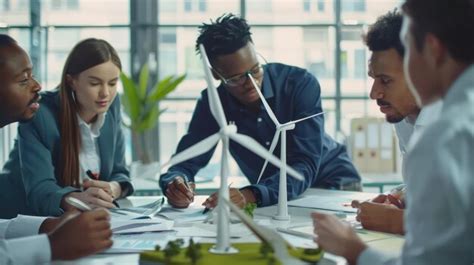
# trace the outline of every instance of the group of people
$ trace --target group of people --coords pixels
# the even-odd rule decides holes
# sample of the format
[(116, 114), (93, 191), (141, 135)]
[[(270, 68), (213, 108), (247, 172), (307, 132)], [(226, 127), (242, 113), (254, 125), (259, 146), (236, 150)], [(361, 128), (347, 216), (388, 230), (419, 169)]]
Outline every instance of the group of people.
[[(407, 0), (403, 6), (403, 12), (393, 11), (379, 18), (369, 29), (363, 40), (371, 52), (368, 75), (374, 79), (370, 95), (390, 123), (394, 123), (403, 157), (403, 176), (406, 184), (369, 201), (351, 203), (358, 209), (357, 219), (368, 229), (405, 235), (406, 241), (400, 260), (401, 264), (467, 264), (474, 263), (474, 227), (471, 223), (474, 219), (474, 168), (470, 160), (474, 153), (474, 33), (474, 0)], [(40, 93), (41, 87), (32, 74), (32, 65), (28, 55), (11, 36), (0, 34), (0, 127), (19, 120), (18, 135), (8, 161), (0, 174), (0, 218), (14, 218), (0, 222), (0, 263), (31, 263), (46, 262), (52, 259), (73, 259), (106, 249), (112, 245), (108, 211), (103, 209), (114, 208), (114, 201), (132, 194), (133, 190), (124, 156), (125, 151), (119, 99), (116, 95), (121, 63), (116, 51), (108, 42), (100, 39), (86, 39), (76, 44), (67, 58), (59, 84), (56, 89)], [(260, 89), (280, 123), (299, 119), (322, 111), (321, 88), (316, 78), (304, 69), (279, 63), (261, 63), (258, 57), (247, 22), (238, 16), (226, 14), (208, 24), (201, 25), (195, 48), (203, 44), (211, 64), (214, 78), (221, 81), (218, 91), (227, 120), (235, 122), (240, 132), (250, 136), (268, 148), (276, 128), (262, 104), (256, 89)], [(287, 135), (287, 163), (305, 177), (304, 182), (288, 178), (288, 198), (293, 199), (311, 187), (338, 189), (349, 181), (357, 184), (361, 180), (344, 147), (324, 132), (324, 116), (317, 116), (300, 123)], [(383, 256), (363, 243), (349, 225), (330, 215), (313, 213), (315, 240), (324, 250), (347, 258), (350, 264), (395, 264), (396, 259)], [(245, 187), (229, 188), (232, 202), (242, 207), (249, 202), (264, 207), (278, 202), (278, 168), (268, 165), (259, 184), (257, 180), (264, 160), (231, 141), (230, 152), (251, 184)], [(159, 184), (170, 205), (180, 208), (188, 207), (195, 198), (195, 174), (209, 162), (215, 148), (203, 154), (171, 167), (160, 177)], [(187, 133), (179, 142), (176, 154), (218, 131), (219, 127), (211, 113), (207, 91), (203, 91), (197, 102)], [(66, 202), (69, 196), (78, 199), (97, 209), (81, 214)], [(219, 203), (214, 193), (203, 204), (212, 209)]]

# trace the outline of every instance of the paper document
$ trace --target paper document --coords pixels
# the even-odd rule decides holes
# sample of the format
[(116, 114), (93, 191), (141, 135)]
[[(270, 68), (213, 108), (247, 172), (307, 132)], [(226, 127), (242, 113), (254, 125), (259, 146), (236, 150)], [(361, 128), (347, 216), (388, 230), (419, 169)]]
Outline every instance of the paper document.
[(354, 213), (358, 212), (356, 208), (351, 207), (352, 198), (336, 197), (329, 197), (317, 195), (309, 195), (311, 196), (306, 196), (302, 198), (291, 201), (288, 202), (288, 206), (307, 208), (319, 209), (323, 209), (328, 210)]
[[(174, 230), (170, 232), (148, 233), (136, 235), (113, 235), (113, 244), (111, 248), (102, 253), (110, 254), (115, 253), (115, 254), (122, 253), (137, 253), (142, 252), (148, 250), (154, 250), (156, 245), (158, 245), (163, 249), (170, 240), (174, 240), (176, 239)], [(184, 247), (188, 246), (189, 238), (190, 237), (183, 238), (184, 242)], [(199, 242), (199, 238), (193, 238), (194, 242)]]
[(163, 206), (165, 201), (164, 197), (162, 197), (157, 200), (151, 203), (135, 207), (119, 208), (108, 209), (112, 217), (116, 217), (118, 219), (149, 219), (153, 217), (161, 210)]
[[(379, 232), (362, 229), (356, 229), (355, 231), (362, 241), (366, 243), (382, 240), (393, 239), (391, 238), (398, 239), (403, 238), (403, 237), (393, 234)], [(299, 233), (306, 234), (308, 235), (308, 237), (313, 235), (314, 227), (312, 226), (303, 226), (299, 227), (295, 227), (289, 228), (286, 230), (295, 231)]]
[[(178, 230), (182, 228), (172, 228), (178, 231), (177, 237), (178, 236), (186, 235), (186, 231), (189, 236), (202, 237), (217, 237), (217, 228), (216, 224), (206, 223), (198, 223), (193, 225), (193, 227), (187, 227), (184, 229), (189, 229), (188, 231), (182, 230)], [(229, 228), (230, 237), (234, 238), (238, 238), (252, 235), (253, 234), (247, 226), (242, 223), (236, 224), (229, 224), (230, 230)]]
[(203, 221), (207, 218), (207, 214), (202, 214), (204, 207), (202, 206), (191, 205), (187, 208), (181, 209), (170, 207), (172, 206), (164, 206), (161, 210), (156, 216), (162, 216), (174, 221), (177, 223), (193, 222), (198, 221)]
[(318, 246), (314, 241), (314, 240), (292, 235), (287, 233), (280, 233), (283, 238), (292, 246), (295, 247), (306, 248), (310, 248), (315, 249), (313, 248), (318, 248)]
[(173, 226), (173, 221), (153, 219), (126, 220), (112, 218), (111, 223), (111, 229), (114, 234), (135, 233), (151, 232), (172, 230), (171, 229)]

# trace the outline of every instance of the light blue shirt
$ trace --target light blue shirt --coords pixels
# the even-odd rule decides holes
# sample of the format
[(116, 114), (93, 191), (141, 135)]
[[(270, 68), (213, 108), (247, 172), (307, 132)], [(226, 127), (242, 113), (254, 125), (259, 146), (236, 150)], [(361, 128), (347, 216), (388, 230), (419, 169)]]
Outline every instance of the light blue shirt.
[(441, 117), (431, 125), (427, 127), (417, 143), (409, 147), (407, 159), (407, 193), (409, 198), (405, 215), (406, 238), (401, 257), (397, 259), (391, 259), (372, 249), (368, 248), (358, 257), (358, 265), (387, 264), (414, 264), (419, 265), (474, 264), (474, 258), (474, 100), (474, 65), (470, 65), (451, 86), (444, 100)]
[(406, 182), (405, 178), (407, 174), (406, 171), (406, 156), (409, 144), (411, 145), (415, 144), (418, 140), (424, 129), (433, 122), (438, 119), (442, 106), (442, 102), (443, 101), (439, 100), (427, 106), (424, 106), (414, 121), (407, 117), (394, 125), (398, 140), (401, 156), (402, 154), (402, 176)]
[(51, 260), (51, 253), (49, 240), (46, 234), (38, 235), (39, 229), (46, 217), (35, 217), (19, 215), (17, 218), (9, 220), (4, 220), (0, 219), (0, 264), (40, 264), (48, 262)]

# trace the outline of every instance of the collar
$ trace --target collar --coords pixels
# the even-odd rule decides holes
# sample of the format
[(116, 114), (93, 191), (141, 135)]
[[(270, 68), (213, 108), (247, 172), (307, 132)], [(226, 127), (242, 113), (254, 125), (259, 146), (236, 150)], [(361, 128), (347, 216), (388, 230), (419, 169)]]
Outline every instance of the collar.
[(417, 126), (426, 126), (437, 119), (438, 118), (442, 108), (443, 103), (442, 100), (438, 100), (429, 105), (423, 106), (418, 116), (417, 117), (414, 125)]
[(457, 97), (462, 97), (465, 89), (472, 89), (474, 82), (474, 64), (469, 65), (464, 71), (453, 83), (449, 89), (444, 99), (443, 112), (449, 105), (456, 105), (460, 99)]
[(274, 89), (272, 85), (270, 73), (270, 71), (265, 64), (264, 69), (263, 84), (262, 89), (262, 93), (265, 98), (266, 99), (273, 98), (274, 96)]
[(100, 131), (104, 124), (105, 120), (106, 112), (99, 114), (95, 122), (88, 124), (77, 114), (79, 125), (82, 128), (86, 128), (89, 130), (90, 130), (91, 135), (96, 138), (100, 136)]

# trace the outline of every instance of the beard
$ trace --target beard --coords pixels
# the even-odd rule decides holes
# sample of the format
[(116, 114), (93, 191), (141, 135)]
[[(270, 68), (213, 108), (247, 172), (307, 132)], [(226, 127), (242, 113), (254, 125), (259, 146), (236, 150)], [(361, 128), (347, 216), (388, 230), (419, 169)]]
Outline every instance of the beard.
[(405, 117), (401, 115), (386, 115), (386, 121), (390, 123), (397, 123), (402, 121)]

